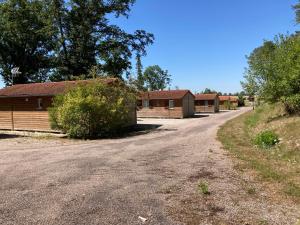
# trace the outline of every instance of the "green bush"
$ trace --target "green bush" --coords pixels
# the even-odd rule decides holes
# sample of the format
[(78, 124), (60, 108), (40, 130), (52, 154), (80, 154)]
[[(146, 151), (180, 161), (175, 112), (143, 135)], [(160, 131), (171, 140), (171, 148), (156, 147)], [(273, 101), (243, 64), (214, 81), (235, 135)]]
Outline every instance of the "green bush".
[(226, 110), (230, 110), (232, 106), (231, 102), (229, 101), (225, 101), (224, 104)]
[(241, 107), (245, 106), (245, 100), (243, 95), (239, 95), (238, 98), (238, 106)]
[(120, 132), (129, 122), (131, 120), (129, 111), (134, 107), (135, 101), (135, 95), (125, 87), (121, 85), (106, 85), (96, 80), (86, 84), (82, 84), (70, 89), (63, 95), (59, 95), (54, 98), (53, 107), (49, 109), (50, 121), (53, 129), (57, 129), (62, 131), (72, 138), (82, 138), (86, 139), (90, 138), (105, 137), (114, 135)]
[(269, 148), (279, 143), (279, 138), (277, 134), (276, 134), (272, 131), (267, 130), (260, 133), (255, 137), (254, 142), (257, 145), (262, 148)]
[(292, 114), (299, 113), (300, 111), (300, 94), (295, 94), (295, 95), (283, 98), (282, 100), (285, 106), (285, 111), (286, 109), (287, 113)]

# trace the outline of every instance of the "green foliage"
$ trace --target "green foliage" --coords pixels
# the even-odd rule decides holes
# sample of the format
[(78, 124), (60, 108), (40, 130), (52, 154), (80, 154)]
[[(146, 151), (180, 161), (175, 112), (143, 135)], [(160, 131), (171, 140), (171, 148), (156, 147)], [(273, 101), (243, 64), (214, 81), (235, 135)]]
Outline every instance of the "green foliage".
[(114, 135), (127, 126), (130, 120), (130, 110), (134, 110), (135, 99), (135, 95), (124, 87), (120, 85), (105, 85), (96, 80), (88, 84), (77, 85), (78, 87), (70, 89), (67, 93), (55, 97), (53, 103), (53, 107), (49, 109), (49, 113), (51, 121), (52, 128), (60, 130), (66, 133), (70, 138), (85, 138), (83, 139), (91, 138), (104, 137)]
[(139, 53), (136, 58), (137, 62), (136, 63), (136, 67), (137, 77), (136, 84), (137, 90), (143, 91), (145, 90), (144, 85), (144, 81), (143, 68), (141, 60), (141, 56)]
[(282, 100), (285, 106), (286, 111), (290, 114), (292, 114), (299, 113), (300, 111), (300, 92), (299, 94), (291, 95), (293, 96), (283, 97)]
[(205, 88), (204, 92), (203, 90), (202, 93), (203, 94), (213, 94), (218, 92), (214, 90), (212, 90), (209, 88)]
[(299, 112), (300, 106), (299, 102), (300, 86), (300, 36), (296, 33), (295, 35), (287, 36), (282, 35), (278, 36), (272, 41), (267, 41), (260, 47), (254, 50), (248, 58), (249, 67), (245, 75), (245, 82), (242, 82), (245, 91), (252, 92), (251, 94), (258, 95), (268, 102), (274, 103), (280, 101), (281, 101), (285, 104), (287, 112), (292, 113)]
[(154, 37), (153, 35), (142, 30), (138, 30), (131, 34), (127, 33), (119, 27), (110, 23), (108, 17), (114, 16), (117, 17), (123, 16), (127, 17), (131, 7), (135, 1), (133, 0), (118, 0), (110, 1), (100, 0), (96, 1), (92, 0), (74, 0), (68, 1), (56, 0), (51, 4), (54, 17), (54, 23), (58, 29), (59, 44), (57, 51), (58, 58), (57, 59), (58, 64), (55, 75), (50, 78), (54, 80), (69, 79), (69, 75), (76, 76), (83, 74), (87, 74), (91, 67), (97, 65), (102, 72), (120, 78), (124, 72), (128, 72), (131, 68), (131, 62), (132, 54), (135, 53), (142, 55), (146, 54), (146, 46), (153, 43)]
[(267, 131), (260, 132), (255, 138), (254, 141), (255, 144), (262, 148), (268, 148), (272, 147), (277, 144), (279, 143), (279, 138), (277, 134), (276, 134), (272, 131), (267, 130)]
[(13, 67), (20, 67), (21, 74), (15, 78), (15, 83), (41, 82), (50, 79), (51, 81), (70, 80), (75, 77), (79, 77), (82, 75), (87, 75), (91, 68), (97, 66), (101, 73), (121, 78), (123, 74), (131, 69), (131, 59), (133, 54), (137, 54), (141, 56), (146, 55), (146, 46), (152, 44), (154, 40), (153, 34), (148, 33), (143, 30), (137, 30), (131, 34), (126, 32), (119, 27), (111, 23), (110, 19), (113, 15), (117, 18), (121, 16), (127, 17), (135, 0), (116, 0), (112, 1), (100, 0), (96, 1), (92, 0), (72, 0), (68, 1), (58, 0), (8, 0), (0, 2), (0, 72), (7, 86), (11, 83), (10, 70)]
[(198, 187), (199, 191), (203, 194), (206, 195), (210, 195), (211, 194), (209, 190), (208, 184), (205, 182), (199, 182)]
[(232, 109), (232, 105), (230, 101), (225, 101), (224, 104), (225, 109), (230, 110)]
[(245, 106), (245, 100), (243, 95), (241, 94), (239, 94), (238, 97), (238, 106), (240, 106), (238, 107)]
[(31, 1), (25, 0), (0, 1), (0, 73), (6, 85), (12, 85), (11, 73), (10, 71), (12, 67), (19, 67), (22, 73), (13, 78), (15, 83), (41, 82), (47, 80), (47, 75), (53, 65), (53, 59), (54, 55), (52, 51), (54, 48), (56, 40), (55, 35), (55, 29), (52, 24), (52, 19), (48, 12), (48, 6), (44, 5), (43, 1), (35, 0)]
[(155, 66), (151, 66), (147, 67), (144, 73), (144, 80), (146, 88), (150, 90), (162, 90), (164, 89), (170, 84), (171, 80), (171, 75), (167, 73), (169, 72), (166, 70), (161, 69), (158, 65), (153, 65)]
[(300, 21), (300, 0), (299, 3), (297, 3), (294, 7), (296, 14), (296, 20), (299, 25)]

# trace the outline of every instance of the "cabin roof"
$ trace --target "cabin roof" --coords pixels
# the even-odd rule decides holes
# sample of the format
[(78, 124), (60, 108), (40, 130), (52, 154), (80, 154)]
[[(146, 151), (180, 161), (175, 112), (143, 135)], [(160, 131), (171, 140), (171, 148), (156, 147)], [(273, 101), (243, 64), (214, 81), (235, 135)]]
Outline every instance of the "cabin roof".
[(210, 94), (196, 94), (195, 96), (195, 100), (215, 100), (218, 96), (218, 94), (214, 93)]
[(238, 97), (236, 96), (219, 96), (220, 101), (226, 101), (237, 102), (238, 101)]
[(167, 90), (163, 91), (152, 91), (144, 92), (140, 93), (140, 99), (182, 99), (185, 95), (189, 93), (194, 96), (189, 90)]
[[(64, 93), (65, 92), (67, 88), (71, 88), (77, 85), (82, 84), (86, 84), (91, 82), (95, 80), (79, 80), (77, 81), (72, 81), (50, 82), (38, 83), (22, 84), (18, 84), (1, 89), (0, 90), (0, 96), (1, 98), (10, 97), (26, 97), (47, 96), (53, 96)], [(105, 79), (96, 79), (105, 84), (111, 84), (117, 82), (118, 79), (114, 78), (109, 78)]]

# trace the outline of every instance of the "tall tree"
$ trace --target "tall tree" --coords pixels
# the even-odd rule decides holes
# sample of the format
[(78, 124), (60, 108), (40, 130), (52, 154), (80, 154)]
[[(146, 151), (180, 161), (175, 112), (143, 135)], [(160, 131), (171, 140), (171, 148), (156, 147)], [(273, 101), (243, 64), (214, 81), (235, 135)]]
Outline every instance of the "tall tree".
[(5, 0), (0, 2), (0, 73), (7, 85), (11, 83), (10, 68), (19, 67), (22, 74), (15, 78), (15, 83), (42, 82), (50, 78), (52, 80), (69, 80), (78, 77), (88, 78), (90, 69), (97, 67), (101, 74), (106, 74), (121, 78), (124, 73), (128, 73), (132, 69), (131, 62), (132, 54), (146, 55), (146, 47), (154, 42), (154, 36), (143, 30), (138, 30), (131, 34), (126, 32), (116, 25), (113, 25), (109, 19), (112, 16), (118, 17), (123, 16), (128, 17), (132, 5), (136, 0), (17, 0)]
[(294, 7), (296, 14), (296, 19), (297, 23), (300, 23), (300, 0), (299, 3), (297, 3)]
[(59, 43), (61, 45), (57, 48), (58, 64), (56, 76), (51, 77), (53, 80), (62, 79), (68, 79), (72, 76), (79, 76), (83, 74), (87, 74), (91, 67), (98, 66), (100, 71), (107, 74), (121, 78), (124, 72), (128, 72), (131, 68), (131, 57), (134, 52), (142, 56), (146, 54), (146, 46), (153, 43), (154, 37), (153, 35), (142, 30), (138, 30), (131, 34), (127, 33), (119, 27), (110, 23), (108, 16), (114, 15), (117, 17), (123, 16), (127, 17), (131, 7), (136, 0), (71, 0), (69, 1), (55, 0), (52, 5), (53, 11), (56, 15), (55, 23), (59, 29)]
[(136, 80), (137, 84), (137, 86), (136, 84), (138, 90), (142, 90), (146, 89), (144, 87), (144, 81), (143, 68), (141, 60), (141, 55), (139, 54), (137, 54), (136, 59), (136, 65), (137, 81)]
[(12, 67), (19, 67), (22, 73), (13, 78), (14, 83), (20, 83), (37, 82), (46, 81), (48, 72), (51, 70), (53, 63), (53, 54), (55, 39), (54, 35), (55, 31), (53, 26), (51, 17), (47, 11), (49, 10), (48, 5), (43, 4), (43, 1), (35, 0), (10, 0), (0, 2), (0, 73), (6, 85), (12, 85), (11, 71)]
[(148, 90), (162, 90), (166, 88), (171, 82), (171, 75), (167, 72), (169, 71), (161, 69), (158, 65), (153, 65), (155, 66), (151, 66), (147, 67), (144, 73), (144, 79), (145, 85)]

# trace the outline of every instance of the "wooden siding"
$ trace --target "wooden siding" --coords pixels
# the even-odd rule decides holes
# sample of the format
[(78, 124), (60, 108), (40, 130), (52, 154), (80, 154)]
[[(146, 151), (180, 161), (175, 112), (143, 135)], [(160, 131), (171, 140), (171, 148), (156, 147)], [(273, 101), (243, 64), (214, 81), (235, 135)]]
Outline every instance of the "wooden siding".
[(195, 111), (195, 99), (193, 95), (189, 93), (185, 95), (183, 99), (183, 109), (182, 107), (183, 113), (183, 117), (192, 117), (194, 115)]
[[(47, 109), (51, 106), (52, 102), (52, 97), (22, 97), (20, 98), (0, 98), (0, 129), (17, 130), (31, 131), (35, 131), (56, 132), (51, 129), (48, 112)], [(131, 104), (129, 112), (130, 116), (130, 120), (128, 126), (134, 125), (137, 123), (136, 110), (135, 104)], [(38, 99), (41, 98), (42, 100), (42, 108), (38, 109)]]
[(137, 117), (142, 118), (173, 118), (177, 119), (182, 118), (189, 117), (194, 115), (194, 96), (188, 93), (183, 99), (180, 99), (174, 100), (174, 107), (173, 108), (169, 108), (169, 100), (173, 100), (174, 99), (158, 99), (150, 100), (149, 103), (149, 108), (145, 108), (144, 109), (142, 100), (139, 100), (138, 103)]
[(0, 128), (3, 129), (9, 129), (9, 130), (13, 129), (13, 122), (12, 118), (13, 118), (12, 112), (12, 108), (13, 107), (0, 104)]
[(149, 103), (149, 108), (143, 108), (141, 99), (138, 103), (138, 106), (137, 117), (144, 118), (183, 118), (182, 104), (182, 100), (174, 100), (174, 108), (170, 109), (169, 108), (169, 100), (165, 99), (167, 100), (150, 100)]
[[(229, 106), (229, 103), (227, 104), (228, 101), (220, 101), (219, 109), (222, 110), (230, 110)], [(231, 102), (230, 105), (233, 107), (230, 109), (236, 109), (238, 107), (238, 103), (236, 102)]]
[[(51, 97), (24, 97), (20, 98), (0, 98), (0, 129), (20, 130), (47, 131), (53, 131), (50, 126), (48, 113), (47, 108), (51, 105), (52, 101)], [(38, 109), (38, 99), (42, 99), (42, 108)]]
[[(218, 98), (214, 100), (196, 100), (195, 101), (195, 111), (198, 113), (215, 113), (219, 112), (219, 102)], [(208, 104), (206, 106), (205, 102), (207, 101)]]

